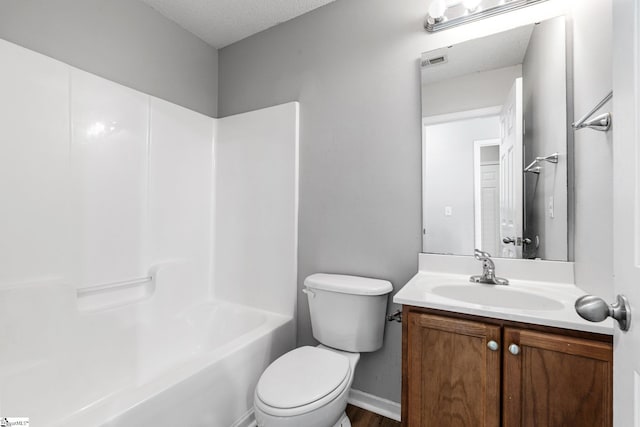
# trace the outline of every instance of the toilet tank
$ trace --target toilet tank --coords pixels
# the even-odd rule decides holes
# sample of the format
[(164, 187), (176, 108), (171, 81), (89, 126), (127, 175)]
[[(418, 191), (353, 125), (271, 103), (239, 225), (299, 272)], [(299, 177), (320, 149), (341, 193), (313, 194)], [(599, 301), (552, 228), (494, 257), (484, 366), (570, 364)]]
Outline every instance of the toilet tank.
[(314, 274), (305, 278), (303, 291), (307, 294), (310, 312), (313, 335), (321, 344), (337, 349), (352, 352), (370, 352), (382, 347), (388, 295), (393, 290), (391, 282), (383, 280), (354, 276), (331, 274)]

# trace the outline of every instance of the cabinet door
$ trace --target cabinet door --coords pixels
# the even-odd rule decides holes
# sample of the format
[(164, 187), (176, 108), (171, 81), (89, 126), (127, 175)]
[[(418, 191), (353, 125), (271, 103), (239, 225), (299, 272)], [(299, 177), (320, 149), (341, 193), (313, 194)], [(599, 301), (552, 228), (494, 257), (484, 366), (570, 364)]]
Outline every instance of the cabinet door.
[(562, 427), (566, 426), (601, 427), (612, 425), (612, 348), (610, 344), (552, 334), (505, 328), (504, 339), (505, 346), (503, 380), (503, 427), (521, 426), (542, 427)]
[[(408, 352), (406, 377), (408, 384), (406, 399), (409, 427), (491, 427), (499, 425), (500, 383), (500, 327), (483, 323), (454, 319), (432, 315), (410, 312), (408, 316), (407, 347)], [(487, 345), (493, 340), (498, 347), (492, 350)]]

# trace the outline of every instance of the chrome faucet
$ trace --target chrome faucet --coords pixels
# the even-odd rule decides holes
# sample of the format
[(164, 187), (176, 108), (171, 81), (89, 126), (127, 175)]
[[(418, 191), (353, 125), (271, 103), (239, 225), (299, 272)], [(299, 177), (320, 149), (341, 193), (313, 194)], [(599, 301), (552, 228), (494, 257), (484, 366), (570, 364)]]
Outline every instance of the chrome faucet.
[(482, 251), (478, 249), (474, 249), (474, 255), (475, 259), (482, 261), (482, 265), (483, 269), (482, 275), (474, 275), (469, 278), (470, 282), (477, 283), (487, 284), (502, 285), (508, 285), (509, 283), (508, 279), (500, 278), (495, 276), (495, 265), (489, 253)]

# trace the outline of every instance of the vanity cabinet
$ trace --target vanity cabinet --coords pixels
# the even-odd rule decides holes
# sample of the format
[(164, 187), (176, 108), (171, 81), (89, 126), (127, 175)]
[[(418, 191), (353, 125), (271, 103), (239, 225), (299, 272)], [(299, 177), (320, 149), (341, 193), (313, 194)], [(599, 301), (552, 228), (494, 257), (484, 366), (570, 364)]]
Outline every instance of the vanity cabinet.
[(603, 427), (612, 425), (612, 350), (611, 337), (602, 335), (445, 312), (404, 305), (403, 314), (402, 420), (405, 427), (493, 427), (498, 426)]
[(408, 353), (404, 356), (407, 363), (407, 401), (403, 402), (403, 407), (408, 406), (410, 412), (401, 418), (408, 421), (404, 426), (498, 426), (500, 418), (500, 372), (501, 356), (499, 351), (492, 351), (487, 347), (490, 342), (498, 346), (501, 341), (501, 327), (480, 322), (452, 319), (440, 316), (414, 312), (410, 312), (405, 318), (408, 324)]

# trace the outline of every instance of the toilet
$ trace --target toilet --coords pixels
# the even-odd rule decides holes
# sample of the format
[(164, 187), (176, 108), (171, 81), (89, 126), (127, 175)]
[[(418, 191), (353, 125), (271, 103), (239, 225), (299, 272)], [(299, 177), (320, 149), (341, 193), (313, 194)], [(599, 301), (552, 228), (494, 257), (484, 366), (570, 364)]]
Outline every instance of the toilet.
[(393, 290), (389, 281), (354, 276), (327, 274), (313, 274), (305, 279), (303, 292), (307, 295), (309, 305), (313, 335), (321, 344), (316, 347), (306, 346), (295, 349), (285, 354), (273, 362), (260, 377), (254, 393), (254, 411), (258, 427), (350, 427), (351, 423), (345, 413), (347, 400), (361, 352), (377, 351), (382, 345), (388, 294)]

